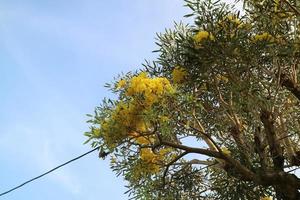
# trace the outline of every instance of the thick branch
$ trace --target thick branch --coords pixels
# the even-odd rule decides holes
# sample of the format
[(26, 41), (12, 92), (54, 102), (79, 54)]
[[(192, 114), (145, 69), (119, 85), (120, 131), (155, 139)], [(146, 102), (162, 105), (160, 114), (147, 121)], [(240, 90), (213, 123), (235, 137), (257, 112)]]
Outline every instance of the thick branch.
[(289, 159), (291, 163), (291, 164), (295, 165), (299, 165), (300, 161), (299, 163), (300, 160), (297, 160), (297, 156), (292, 144), (292, 143), (289, 137), (292, 135), (290, 134), (288, 134), (287, 128), (283, 119), (282, 114), (280, 114), (279, 119), (281, 130), (282, 134), (283, 133), (281, 138), (277, 140), (280, 142), (282, 142), (286, 150), (287, 156)]
[(288, 77), (286, 76), (288, 75), (283, 74), (282, 73), (280, 77), (281, 81), (281, 85), (285, 87), (288, 90), (297, 98), (298, 98), (299, 101), (300, 99), (300, 86), (298, 85)]
[(196, 148), (174, 143), (166, 141), (160, 141), (161, 144), (164, 145), (175, 148), (183, 150), (189, 153), (197, 153), (205, 155), (211, 157), (223, 159), (225, 158), (224, 155), (219, 152), (214, 151), (200, 148)]
[(246, 167), (244, 166), (238, 161), (234, 159), (219, 152), (208, 150), (206, 149), (189, 147), (184, 145), (179, 144), (175, 144), (170, 142), (160, 140), (160, 143), (167, 146), (183, 150), (190, 153), (197, 153), (212, 157), (216, 158), (223, 159), (230, 164), (230, 168), (227, 168), (226, 171), (227, 171), (235, 169), (239, 175), (240, 174), (242, 178), (243, 176), (243, 180), (252, 181), (257, 181), (258, 179), (258, 177), (250, 170)]
[[(219, 151), (220, 151), (220, 148), (218, 146), (212, 139), (207, 133), (206, 135), (204, 128), (201, 123), (198, 119), (194, 113), (193, 112), (193, 116), (194, 120), (196, 120), (198, 128), (192, 127), (191, 128), (202, 134), (202, 138), (206, 143), (209, 146), (210, 150)], [(200, 130), (197, 129), (199, 128)]]
[(270, 148), (270, 151), (272, 159), (275, 169), (283, 171), (284, 158), (282, 152), (282, 150), (278, 141), (276, 138), (276, 134), (274, 124), (274, 120), (273, 122), (272, 116), (270, 112), (266, 110), (262, 110), (261, 115), (261, 120), (264, 126), (266, 136), (268, 144)]
[(288, 172), (276, 172), (272, 171), (274, 172), (268, 172), (264, 173), (261, 177), (261, 182), (260, 184), (267, 186), (273, 186), (276, 192), (276, 196), (278, 199), (291, 200), (298, 200), (300, 197), (300, 191), (299, 193), (300, 185), (300, 180), (296, 175), (287, 173)]
[(192, 126), (190, 126), (191, 129), (197, 132), (198, 132), (203, 135), (202, 137), (203, 139), (209, 147), (210, 149), (210, 150), (214, 151), (219, 150), (217, 151), (221, 152), (221, 150), (219, 146), (217, 144), (212, 138), (211, 136), (206, 133), (205, 132), (204, 130), (200, 130)]
[(242, 140), (242, 134), (240, 128), (238, 126), (234, 126), (229, 129), (231, 135), (235, 141), (236, 144), (240, 151), (243, 161), (244, 162), (249, 166), (251, 166), (251, 164), (248, 151), (250, 147), (247, 147), (246, 143), (245, 145), (245, 141), (244, 137)]
[(266, 170), (267, 166), (267, 160), (265, 152), (265, 148), (263, 144), (262, 145), (262, 140), (260, 136), (261, 135), (261, 131), (259, 126), (255, 131), (254, 134), (255, 149), (258, 154), (260, 159), (260, 163), (263, 170)]

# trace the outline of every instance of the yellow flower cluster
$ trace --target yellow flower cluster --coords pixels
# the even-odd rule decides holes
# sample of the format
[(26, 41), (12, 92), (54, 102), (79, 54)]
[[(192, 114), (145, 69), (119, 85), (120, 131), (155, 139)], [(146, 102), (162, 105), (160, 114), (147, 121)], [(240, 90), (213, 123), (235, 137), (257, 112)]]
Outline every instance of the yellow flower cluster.
[[(149, 145), (154, 143), (155, 139), (153, 135), (148, 136), (144, 136), (139, 133), (135, 131), (132, 132), (128, 134), (134, 139), (137, 144), (144, 145)], [(146, 129), (143, 130), (146, 131)], [(141, 132), (143, 132), (142, 130)]]
[(134, 130), (140, 132), (146, 132), (147, 126), (142, 117), (140, 113), (142, 108), (137, 103), (133, 101), (127, 102), (120, 101), (116, 106), (111, 112), (110, 116), (102, 121), (100, 125), (100, 134), (95, 137), (103, 137), (107, 145), (113, 148), (116, 143), (121, 140), (128, 137), (129, 133)]
[(161, 123), (165, 123), (169, 121), (171, 119), (167, 116), (159, 116), (159, 120)]
[(176, 83), (180, 83), (186, 78), (187, 74), (186, 70), (181, 67), (175, 67), (173, 71), (172, 72), (172, 78), (175, 84)]
[(274, 3), (274, 11), (277, 12), (278, 10), (279, 4), (279, 0), (275, 0)]
[(142, 161), (146, 163), (150, 166), (151, 166), (152, 171), (150, 172), (155, 173), (156, 173), (160, 170), (160, 166), (163, 162), (165, 158), (166, 154), (167, 154), (172, 150), (168, 149), (163, 149), (159, 150), (157, 154), (152, 151), (152, 149), (148, 148), (142, 148), (140, 152), (140, 157)]
[(264, 197), (259, 200), (272, 200), (274, 198), (270, 197)]
[(123, 79), (122, 79), (118, 81), (116, 87), (117, 85), (117, 89), (121, 89), (122, 88), (126, 85), (126, 81)]
[[(169, 157), (166, 155), (171, 152), (171, 148), (162, 149), (155, 153), (149, 148), (142, 148), (140, 151), (140, 158), (133, 167), (131, 171), (133, 172), (132, 177), (131, 175), (132, 180), (137, 181), (146, 176), (144, 175), (146, 174), (155, 174), (159, 172), (160, 172), (161, 168)], [(174, 159), (175, 154), (171, 154), (169, 158)]]
[(126, 92), (127, 95), (132, 97), (143, 96), (143, 100), (140, 99), (140, 103), (142, 101), (143, 106), (147, 107), (151, 107), (154, 103), (158, 102), (164, 94), (170, 93), (174, 92), (174, 90), (170, 83), (168, 79), (161, 77), (153, 78), (149, 78), (145, 72), (141, 72), (138, 76), (133, 77), (130, 81), (129, 85)]
[(241, 23), (241, 22), (236, 16), (232, 15), (228, 15), (227, 18), (229, 21), (235, 24), (240, 25)]
[[(122, 124), (123, 126), (130, 127), (134, 124), (136, 128), (137, 124), (138, 125), (136, 120), (141, 117), (138, 116), (139, 108), (139, 106), (133, 102), (127, 103), (123, 102), (119, 102), (116, 107), (113, 113), (112, 114), (111, 118), (116, 121)], [(140, 124), (139, 120), (138, 121)]]
[(219, 83), (220, 81), (226, 83), (228, 82), (228, 78), (225, 76), (218, 74), (217, 76), (216, 74), (216, 79)]
[(229, 148), (223, 147), (221, 149), (222, 153), (226, 155), (226, 156), (230, 156), (231, 155), (231, 151), (229, 150), (227, 149)]
[(214, 41), (215, 39), (215, 37), (213, 36), (214, 35), (206, 31), (199, 31), (193, 38), (196, 43), (200, 43), (204, 40), (208, 40), (207, 39)]
[(241, 20), (235, 15), (233, 14), (229, 14), (222, 20), (217, 23), (217, 27), (224, 30), (229, 33), (230, 37), (233, 38), (236, 34), (237, 29), (241, 29), (250, 30), (251, 28), (251, 24)]
[(256, 42), (259, 41), (268, 41), (272, 42), (274, 41), (274, 37), (268, 33), (265, 32), (265, 33), (255, 35), (254, 37), (254, 41)]
[(124, 90), (128, 98), (123, 101), (119, 101), (116, 105), (111, 111), (108, 117), (102, 121), (100, 125), (100, 129), (94, 132), (95, 137), (103, 137), (107, 145), (112, 148), (119, 142), (123, 139), (130, 137), (134, 138), (136, 143), (145, 145), (150, 144), (154, 142), (154, 137), (147, 136), (147, 137), (142, 136), (142, 134), (148, 131), (150, 127), (149, 123), (145, 122), (143, 114), (148, 111), (151, 106), (161, 100), (164, 96), (166, 94), (173, 92), (174, 90), (169, 81), (165, 78), (149, 78), (146, 73), (140, 73), (139, 75), (135, 76), (130, 80), (126, 81), (122, 79), (116, 84), (116, 87)]
[[(161, 166), (172, 157), (171, 148), (160, 149), (154, 152), (153, 152), (151, 148), (145, 148), (154, 144), (156, 140), (156, 136), (151, 134), (151, 123), (147, 121), (145, 115), (150, 112), (152, 107), (155, 103), (162, 102), (167, 95), (173, 93), (174, 90), (169, 80), (161, 77), (151, 78), (145, 73), (143, 72), (129, 79), (121, 79), (115, 84), (115, 88), (121, 90), (126, 97), (122, 96), (118, 102), (106, 110), (106, 117), (100, 123), (100, 128), (93, 130), (94, 136), (98, 138), (102, 138), (108, 148), (113, 150), (118, 144), (129, 141), (133, 142), (140, 150), (139, 155), (135, 164), (132, 169), (133, 171), (133, 180), (137, 180), (147, 174), (153, 174), (157, 173), (161, 170)], [(156, 117), (161, 123), (165, 123), (170, 119), (166, 116), (159, 116)], [(111, 163), (113, 165), (117, 162), (116, 158), (112, 158)], [(167, 157), (167, 153), (171, 155), (171, 157)]]
[(141, 148), (140, 155), (141, 159), (145, 162), (150, 163), (157, 163), (158, 165), (159, 160), (160, 160), (158, 155), (154, 154), (150, 148), (143, 148), (142, 150)]

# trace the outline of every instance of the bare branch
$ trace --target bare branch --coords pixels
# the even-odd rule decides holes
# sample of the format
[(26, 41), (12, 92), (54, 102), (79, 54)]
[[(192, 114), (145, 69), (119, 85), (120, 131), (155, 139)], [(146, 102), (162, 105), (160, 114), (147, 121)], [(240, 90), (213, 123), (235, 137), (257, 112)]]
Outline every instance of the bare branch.
[(216, 158), (225, 159), (225, 157), (222, 153), (206, 149), (198, 148), (191, 147), (179, 144), (172, 143), (167, 141), (162, 141), (160, 142), (163, 146), (164, 145), (175, 148), (183, 150), (189, 153), (196, 153), (201, 154), (212, 157)]

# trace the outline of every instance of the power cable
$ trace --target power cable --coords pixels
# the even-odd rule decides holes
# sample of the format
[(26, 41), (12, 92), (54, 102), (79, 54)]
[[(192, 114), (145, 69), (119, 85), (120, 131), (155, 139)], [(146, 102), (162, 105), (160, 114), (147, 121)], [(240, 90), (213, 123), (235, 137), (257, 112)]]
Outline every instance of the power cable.
[(83, 154), (68, 161), (42, 174), (27, 181), (15, 187), (0, 194), (0, 197), (5, 195), (15, 190), (24, 186), (29, 183), (38, 179), (56, 170), (64, 166), (81, 158), (99, 149), (99, 147), (97, 147)]

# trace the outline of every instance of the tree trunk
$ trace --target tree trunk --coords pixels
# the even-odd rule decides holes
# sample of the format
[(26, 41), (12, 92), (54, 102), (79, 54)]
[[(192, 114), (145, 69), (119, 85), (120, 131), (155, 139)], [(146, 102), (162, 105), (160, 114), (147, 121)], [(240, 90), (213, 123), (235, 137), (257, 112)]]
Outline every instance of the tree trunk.
[(300, 200), (300, 193), (297, 188), (293, 185), (287, 184), (281, 184), (283, 185), (274, 186), (274, 188), (276, 192), (276, 196), (278, 200)]
[(278, 200), (300, 200), (300, 190), (299, 192), (300, 186), (300, 180), (296, 175), (287, 173), (288, 172), (269, 172), (271, 173), (267, 173), (262, 177), (262, 181), (267, 181), (264, 183), (268, 184), (269, 183), (274, 189), (276, 193), (276, 196)]

